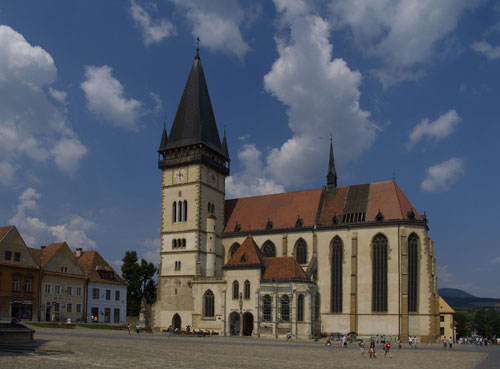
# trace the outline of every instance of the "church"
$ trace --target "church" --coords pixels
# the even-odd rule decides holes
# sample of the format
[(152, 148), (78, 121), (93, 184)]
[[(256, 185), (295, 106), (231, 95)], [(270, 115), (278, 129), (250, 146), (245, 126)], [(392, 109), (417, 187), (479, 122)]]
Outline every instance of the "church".
[(259, 337), (283, 338), (291, 331), (293, 338), (306, 339), (329, 333), (354, 333), (359, 336), (382, 335), (401, 336), (402, 341), (413, 335), (425, 340), (439, 339), (439, 301), (433, 241), (428, 236), (428, 218), (417, 211), (395, 181), (344, 186), (338, 187), (332, 143), (329, 148), (329, 164), (324, 187), (317, 189), (225, 200), (225, 179), (230, 173), (228, 145), (225, 134), (220, 138), (199, 53), (197, 51), (170, 132), (164, 127), (158, 152), (158, 166), (162, 174), (161, 199), (161, 255), (159, 267), (157, 302), (153, 305), (152, 322), (154, 329), (164, 330), (170, 327), (182, 329), (188, 325), (196, 329), (215, 331), (222, 335), (243, 335)]

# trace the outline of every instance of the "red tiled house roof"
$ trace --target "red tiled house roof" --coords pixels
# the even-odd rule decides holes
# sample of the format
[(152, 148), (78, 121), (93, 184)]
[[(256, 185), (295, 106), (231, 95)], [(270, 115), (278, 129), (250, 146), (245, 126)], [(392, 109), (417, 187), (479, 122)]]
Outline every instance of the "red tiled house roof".
[(238, 267), (264, 267), (264, 256), (262, 252), (258, 246), (255, 242), (252, 237), (247, 237), (241, 245), (236, 251), (233, 255), (228, 261), (224, 267), (226, 269)]
[(266, 267), (262, 277), (263, 280), (288, 280), (292, 279), (297, 280), (309, 280), (306, 274), (302, 268), (298, 263), (295, 258), (291, 257), (275, 257), (271, 258), (264, 258)]
[[(81, 267), (90, 282), (111, 284), (128, 286), (127, 284), (102, 257), (97, 251), (82, 251), (80, 256), (76, 256), (78, 253), (74, 253), (78, 261), (79, 266)], [(101, 276), (98, 271), (113, 272), (113, 279), (106, 279)]]

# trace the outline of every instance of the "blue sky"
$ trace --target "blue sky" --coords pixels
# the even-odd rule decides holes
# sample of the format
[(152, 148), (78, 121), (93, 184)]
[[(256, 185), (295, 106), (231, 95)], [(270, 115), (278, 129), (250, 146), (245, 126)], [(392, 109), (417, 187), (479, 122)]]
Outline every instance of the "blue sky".
[(30, 247), (65, 240), (73, 248), (96, 249), (116, 267), (126, 250), (134, 249), (151, 261), (159, 258), (160, 172), (157, 168), (157, 151), (164, 119), (170, 128), (196, 50), (195, 36), (201, 37), (200, 52), (219, 130), (226, 128), (231, 158), (231, 176), (227, 181), (228, 198), (322, 187), (326, 182), (329, 136), (333, 133), (339, 186), (390, 180), (393, 176), (419, 212), (427, 212), (438, 265), (439, 287), (457, 287), (479, 296), (500, 297), (496, 281), (500, 267), (500, 249), (495, 231), (500, 221), (496, 207), (500, 203), (498, 162), (500, 128), (497, 111), (500, 93), (500, 5), (493, 1), (422, 1), (418, 0), (298, 1), (175, 0), (118, 2), (73, 2), (57, 1), (17, 1), (0, 4), (0, 224), (15, 224)]

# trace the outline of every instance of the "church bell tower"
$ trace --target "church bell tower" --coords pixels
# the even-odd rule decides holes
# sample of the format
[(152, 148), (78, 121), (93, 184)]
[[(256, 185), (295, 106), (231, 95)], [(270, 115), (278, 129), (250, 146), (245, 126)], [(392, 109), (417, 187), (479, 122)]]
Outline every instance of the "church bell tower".
[(197, 50), (169, 135), (164, 127), (158, 152), (159, 157), (158, 166), (162, 172), (161, 229), (161, 254), (158, 289), (161, 314), (161, 326), (171, 325), (169, 313), (173, 311), (181, 314), (183, 325), (191, 320), (190, 313), (194, 307), (190, 281), (195, 278), (222, 276), (223, 252), (221, 239), (224, 223), (225, 179), (229, 174), (229, 156), (225, 134), (221, 143), (199, 54)]

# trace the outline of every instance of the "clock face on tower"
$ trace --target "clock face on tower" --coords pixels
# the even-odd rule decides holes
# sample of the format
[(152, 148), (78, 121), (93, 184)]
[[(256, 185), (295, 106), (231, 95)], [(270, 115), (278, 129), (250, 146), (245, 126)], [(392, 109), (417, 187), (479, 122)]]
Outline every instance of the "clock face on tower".
[(181, 169), (177, 169), (174, 173), (174, 182), (177, 183), (181, 183), (185, 181), (186, 181), (187, 178), (186, 169), (182, 168)]
[(210, 185), (215, 186), (217, 185), (217, 181), (218, 177), (216, 173), (210, 170), (208, 172), (208, 181)]

